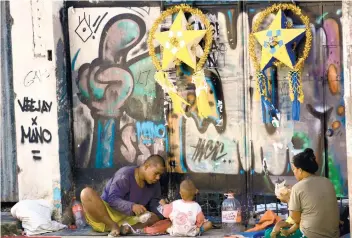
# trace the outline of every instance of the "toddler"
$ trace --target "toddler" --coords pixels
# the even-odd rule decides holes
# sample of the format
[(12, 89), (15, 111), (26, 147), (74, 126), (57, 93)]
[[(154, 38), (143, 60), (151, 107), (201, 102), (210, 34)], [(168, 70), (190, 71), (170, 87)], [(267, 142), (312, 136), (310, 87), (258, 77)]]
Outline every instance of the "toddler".
[(212, 228), (211, 222), (205, 220), (204, 215), (200, 206), (197, 202), (193, 201), (194, 197), (198, 191), (192, 181), (187, 179), (183, 181), (180, 185), (180, 194), (182, 199), (174, 201), (170, 204), (163, 204), (163, 216), (170, 219), (172, 223), (171, 227), (166, 230), (172, 236), (195, 236), (199, 235), (208, 230)]

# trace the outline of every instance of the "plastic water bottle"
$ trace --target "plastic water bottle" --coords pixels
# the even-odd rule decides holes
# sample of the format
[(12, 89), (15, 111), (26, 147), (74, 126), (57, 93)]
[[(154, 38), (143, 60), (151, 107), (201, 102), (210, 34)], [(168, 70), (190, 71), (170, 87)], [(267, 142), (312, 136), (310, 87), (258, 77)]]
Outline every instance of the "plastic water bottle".
[(76, 200), (75, 196), (73, 199), (72, 206), (72, 210), (75, 220), (76, 227), (79, 229), (84, 227), (86, 226), (86, 222), (85, 220), (83, 208), (80, 202)]
[(242, 227), (241, 222), (242, 222), (241, 211), (241, 207), (240, 202), (236, 199), (235, 198), (233, 193), (229, 193), (224, 195), (228, 197), (223, 201), (222, 206), (222, 227), (224, 231), (226, 236), (235, 234), (237, 232), (241, 232)]

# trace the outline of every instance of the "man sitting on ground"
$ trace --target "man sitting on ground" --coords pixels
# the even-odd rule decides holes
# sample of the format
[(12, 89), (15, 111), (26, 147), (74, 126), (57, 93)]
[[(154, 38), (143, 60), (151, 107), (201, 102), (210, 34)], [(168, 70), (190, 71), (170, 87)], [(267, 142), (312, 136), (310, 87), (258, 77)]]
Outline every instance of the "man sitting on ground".
[[(140, 167), (132, 166), (124, 167), (118, 170), (112, 178), (108, 181), (101, 197), (91, 188), (86, 188), (81, 191), (81, 201), (84, 209), (87, 222), (91, 225), (94, 230), (100, 232), (104, 232), (111, 231), (109, 235), (114, 236), (118, 236), (129, 232), (129, 227), (123, 225), (127, 223), (135, 229), (140, 229), (153, 224), (163, 217), (157, 209), (160, 200), (161, 190), (159, 181), (161, 176), (165, 170), (165, 161), (160, 155), (151, 155)], [(151, 215), (146, 222), (141, 223), (141, 215), (145, 214), (149, 210)]]

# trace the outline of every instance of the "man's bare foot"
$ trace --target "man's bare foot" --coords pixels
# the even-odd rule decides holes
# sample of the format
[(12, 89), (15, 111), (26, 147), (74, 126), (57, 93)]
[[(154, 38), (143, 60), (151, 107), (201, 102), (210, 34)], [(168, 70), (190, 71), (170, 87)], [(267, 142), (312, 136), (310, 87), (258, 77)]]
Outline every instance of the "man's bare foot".
[(111, 231), (108, 236), (109, 237), (116, 237), (120, 236), (120, 229), (117, 224), (114, 224), (112, 228), (111, 227)]

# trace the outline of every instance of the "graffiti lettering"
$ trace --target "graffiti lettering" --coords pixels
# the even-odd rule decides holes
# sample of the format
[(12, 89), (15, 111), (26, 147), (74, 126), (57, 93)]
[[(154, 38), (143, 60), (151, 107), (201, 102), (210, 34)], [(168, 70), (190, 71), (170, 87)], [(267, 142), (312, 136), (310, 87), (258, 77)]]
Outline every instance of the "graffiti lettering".
[(50, 77), (50, 74), (48, 70), (46, 69), (42, 70), (33, 70), (27, 73), (27, 74), (24, 79), (24, 81), (23, 83), (25, 87), (29, 87), (30, 86), (37, 81), (40, 82), (43, 80), (41, 79), (46, 79)]
[(190, 146), (196, 149), (192, 157), (193, 161), (199, 161), (203, 159), (205, 160), (209, 158), (214, 161), (216, 161), (228, 154), (226, 153), (223, 154), (224, 147), (224, 143), (217, 141), (215, 143), (211, 140), (206, 141), (206, 139), (199, 138), (198, 140), (198, 144), (195, 146)]
[(153, 122), (136, 122), (136, 130), (134, 126), (130, 125), (127, 126), (122, 129), (122, 136), (121, 134), (123, 145), (120, 146), (121, 153), (126, 160), (131, 163), (135, 162), (137, 156), (137, 164), (142, 164), (151, 154), (155, 154), (162, 153), (165, 151), (164, 141), (166, 137), (166, 127), (162, 124), (156, 124)]
[(154, 144), (154, 140), (157, 138), (164, 138), (166, 134), (166, 130), (165, 125), (161, 124), (158, 125), (153, 122), (137, 122), (136, 124), (137, 134), (138, 140), (144, 144), (148, 145), (153, 144)]
[(41, 156), (37, 155), (40, 153), (40, 150), (32, 150), (33, 158), (35, 160), (41, 160)]
[(221, 100), (218, 100), (218, 105), (217, 105), (221, 114), (223, 111), (223, 104)]
[(150, 70), (146, 71), (144, 71), (139, 73), (139, 77), (138, 78), (137, 83), (142, 85), (147, 86), (148, 82), (149, 74), (150, 74)]
[(51, 132), (48, 130), (41, 127), (39, 127), (39, 129), (36, 127), (32, 127), (34, 128), (28, 127), (27, 133), (25, 130), (24, 126), (21, 126), (21, 143), (25, 143), (25, 139), (27, 139), (29, 143), (39, 143), (44, 144), (42, 143), (47, 143), (51, 142), (52, 138)]
[(37, 118), (37, 115), (35, 118), (31, 118), (32, 122), (32, 126), (35, 125), (37, 125), (37, 120), (36, 122)]
[(129, 125), (122, 129), (122, 133), (121, 138), (122, 136), (122, 142), (125, 144), (121, 146), (121, 153), (122, 155), (128, 162), (133, 163), (135, 160), (136, 154), (137, 152), (133, 145), (136, 141), (135, 132), (133, 126), (131, 126)]
[(38, 100), (38, 102), (34, 100), (32, 99), (34, 98), (29, 99), (28, 97), (24, 97), (22, 104), (20, 100), (18, 100), (18, 103), (20, 107), (22, 112), (40, 112), (42, 113), (51, 111), (52, 103), (51, 101), (50, 103), (44, 100)]

